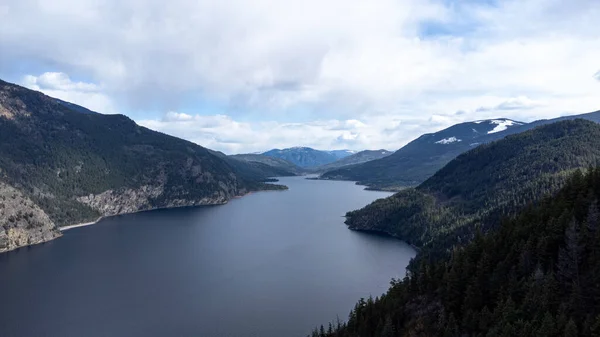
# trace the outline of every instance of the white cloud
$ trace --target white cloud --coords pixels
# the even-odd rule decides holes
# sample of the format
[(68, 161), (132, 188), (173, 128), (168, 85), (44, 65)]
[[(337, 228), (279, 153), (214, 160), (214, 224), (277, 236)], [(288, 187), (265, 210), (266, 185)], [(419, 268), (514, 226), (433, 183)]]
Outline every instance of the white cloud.
[[(192, 105), (209, 102), (208, 116), (171, 113), (161, 119), (144, 122), (206, 145), (238, 152), (240, 141), (259, 142), (246, 148), (261, 149), (274, 146), (295, 145), (338, 146), (394, 149), (423, 132), (430, 132), (466, 120), (503, 117), (526, 121), (600, 109), (600, 32), (597, 28), (600, 2), (593, 0), (505, 0), (493, 4), (435, 0), (285, 0), (160, 1), (156, 0), (55, 0), (51, 2), (32, 0), (4, 0), (0, 10), (0, 75), (13, 71), (15, 64), (33, 64), (102, 84), (72, 82), (63, 74), (39, 75), (34, 83), (40, 90), (105, 113), (126, 106), (140, 116), (147, 109), (166, 111), (205, 111)], [(304, 124), (285, 122), (313, 120)], [(270, 138), (260, 133), (274, 133)]]
[(394, 130), (382, 134), (381, 130), (385, 128), (388, 118), (375, 118), (367, 121), (349, 120), (318, 120), (307, 123), (286, 123), (271, 121), (249, 123), (237, 121), (227, 115), (213, 115), (209, 116), (195, 115), (173, 112), (169, 112), (159, 119), (137, 120), (139, 124), (155, 130), (187, 139), (203, 146), (228, 153), (244, 153), (264, 151), (274, 148), (284, 148), (296, 146), (299, 144), (319, 149), (349, 149), (360, 150), (368, 148), (373, 149), (385, 148), (394, 150), (426, 130), (419, 128), (409, 132)]
[(58, 72), (47, 72), (37, 76), (29, 75), (23, 76), (22, 85), (31, 89), (43, 92), (45, 94), (62, 100), (80, 105), (97, 112), (109, 114), (110, 113), (116, 113), (111, 99), (101, 91), (101, 87), (93, 83), (79, 82), (73, 82), (67, 74)]

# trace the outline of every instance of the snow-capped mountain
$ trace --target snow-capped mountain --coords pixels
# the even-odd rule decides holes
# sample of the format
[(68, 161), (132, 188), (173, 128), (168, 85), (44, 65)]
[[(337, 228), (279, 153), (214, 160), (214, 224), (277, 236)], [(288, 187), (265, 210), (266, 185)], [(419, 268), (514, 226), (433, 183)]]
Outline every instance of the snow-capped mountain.
[(351, 155), (355, 152), (354, 151), (346, 150), (341, 150), (323, 151), (317, 150), (307, 147), (291, 147), (293, 148), (281, 149), (274, 149), (263, 153), (263, 155), (283, 159), (300, 167), (307, 168), (315, 167), (328, 164)]
[(323, 174), (322, 178), (356, 180), (375, 186), (399, 186), (416, 185), (429, 177), (445, 164), (460, 154), (481, 144), (500, 139), (525, 127), (526, 123), (504, 118), (495, 118), (497, 119), (482, 120), (457, 124), (443, 130), (433, 133), (425, 134), (416, 139), (389, 156), (346, 168), (333, 169)]
[(494, 134), (505, 131), (511, 128), (517, 127), (526, 124), (524, 123), (505, 118), (499, 118), (497, 119), (481, 120), (463, 123), (455, 125), (435, 133), (425, 134), (420, 137), (408, 145), (417, 142), (419, 146), (426, 144), (431, 144), (461, 146), (465, 146), (465, 143), (461, 144), (456, 143), (465, 142), (472, 147), (482, 142), (482, 138), (495, 138)]

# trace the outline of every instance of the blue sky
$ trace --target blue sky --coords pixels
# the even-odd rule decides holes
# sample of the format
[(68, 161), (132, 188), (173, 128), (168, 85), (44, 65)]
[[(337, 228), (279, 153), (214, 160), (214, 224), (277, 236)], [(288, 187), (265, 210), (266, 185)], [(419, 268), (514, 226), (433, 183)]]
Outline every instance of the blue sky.
[(600, 14), (600, 2), (592, 0), (451, 1), (447, 0), (310, 0), (299, 1), (253, 0), (146, 1), (132, 0), (4, 0), (0, 5), (0, 77), (103, 113), (124, 113), (142, 125), (229, 153), (251, 152), (293, 146), (309, 146), (322, 149), (396, 149), (425, 132), (435, 131), (460, 122), (485, 118), (506, 117), (524, 121), (600, 110), (600, 31), (595, 23)]

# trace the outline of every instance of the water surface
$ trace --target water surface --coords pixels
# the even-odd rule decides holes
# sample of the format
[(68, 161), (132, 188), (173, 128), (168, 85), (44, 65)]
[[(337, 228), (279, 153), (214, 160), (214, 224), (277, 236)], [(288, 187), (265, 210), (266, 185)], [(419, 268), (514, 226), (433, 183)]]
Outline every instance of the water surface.
[(166, 336), (306, 336), (315, 325), (340, 318), (345, 319), (359, 297), (377, 296), (385, 292), (392, 277), (402, 278), (410, 258), (416, 254), (411, 247), (395, 239), (351, 231), (343, 224), (345, 212), (363, 206), (390, 193), (366, 191), (350, 182), (307, 180), (301, 177), (280, 179), (291, 188), (287, 191), (261, 192), (231, 201), (228, 205), (153, 211), (107, 218), (96, 225), (69, 230), (57, 240), (0, 255), (0, 336), (96, 337), (103, 336), (161, 337)]

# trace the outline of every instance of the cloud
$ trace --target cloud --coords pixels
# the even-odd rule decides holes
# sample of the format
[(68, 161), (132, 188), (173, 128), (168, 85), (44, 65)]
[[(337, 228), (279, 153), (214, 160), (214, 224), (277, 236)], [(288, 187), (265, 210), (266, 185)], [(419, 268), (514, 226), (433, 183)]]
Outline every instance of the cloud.
[(67, 74), (58, 72), (47, 72), (38, 76), (30, 75), (24, 76), (21, 84), (24, 86), (34, 90), (40, 91), (47, 95), (80, 105), (95, 111), (108, 114), (112, 113), (116, 113), (111, 99), (103, 93), (100, 86), (94, 83), (78, 82), (73, 82)]
[[(258, 132), (275, 132), (267, 141), (293, 145), (388, 147), (408, 141), (420, 131), (430, 132), (454, 123), (485, 118), (505, 117), (526, 121), (597, 110), (600, 106), (598, 72), (600, 56), (600, 33), (597, 28), (600, 2), (592, 0), (557, 1), (553, 0), (461, 1), (429, 0), (287, 0), (160, 1), (156, 0), (55, 0), (51, 2), (32, 0), (4, 0), (0, 8), (0, 76), (24, 69), (20, 75), (36, 74), (32, 87), (102, 112), (130, 111), (158, 128), (178, 130), (186, 125), (202, 124), (203, 128), (187, 130), (180, 135), (209, 144), (232, 144), (248, 135), (263, 141)], [(142, 117), (148, 111), (186, 111), (158, 118)], [(239, 137), (222, 127), (223, 123), (241, 132)], [(73, 82), (66, 74), (87, 80)], [(364, 126), (345, 125), (354, 119)], [(222, 145), (232, 151), (241, 147)], [(296, 138), (277, 133), (283, 130)]]
[(532, 109), (538, 107), (544, 106), (543, 102), (536, 101), (529, 98), (525, 96), (520, 96), (518, 97), (510, 98), (492, 107), (481, 107), (476, 109), (476, 112), (491, 112), (489, 111), (498, 112), (516, 110), (527, 110)]
[[(356, 120), (318, 120), (302, 123), (284, 123), (275, 121), (253, 122), (240, 122), (227, 115), (192, 115), (170, 111), (160, 118), (154, 119), (137, 120), (138, 124), (162, 132), (184, 138), (206, 147), (229, 153), (244, 153), (264, 151), (274, 148), (283, 148), (296, 146), (300, 144), (320, 149), (352, 149), (357, 150), (386, 148), (395, 150), (427, 130), (421, 128), (415, 128), (411, 130), (390, 130), (382, 135), (381, 130), (389, 125), (389, 116), (362, 121)], [(398, 120), (397, 126), (401, 124)]]
[(600, 71), (599, 71), (594, 74), (594, 78), (599, 81), (600, 81)]

